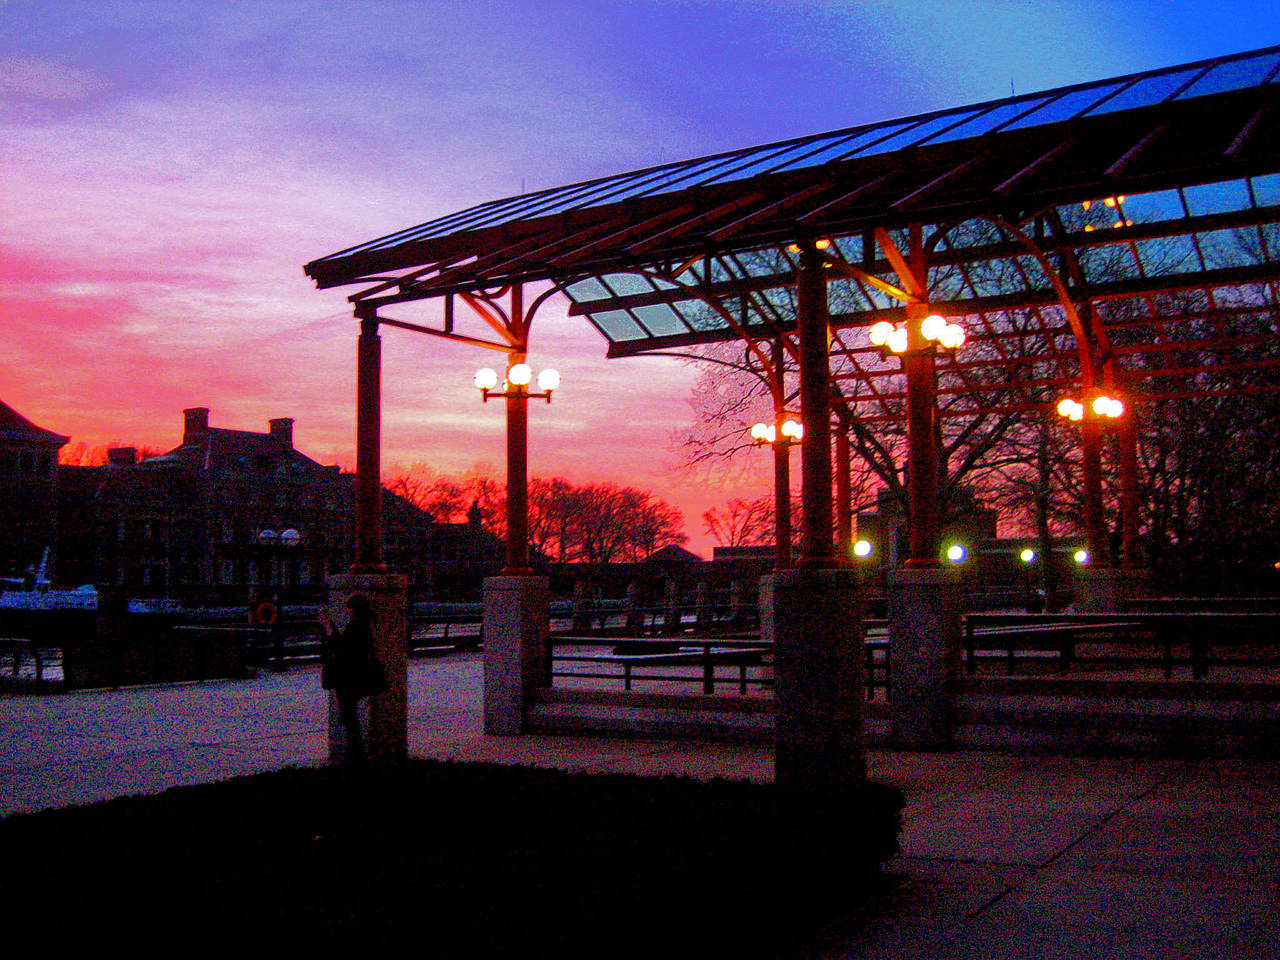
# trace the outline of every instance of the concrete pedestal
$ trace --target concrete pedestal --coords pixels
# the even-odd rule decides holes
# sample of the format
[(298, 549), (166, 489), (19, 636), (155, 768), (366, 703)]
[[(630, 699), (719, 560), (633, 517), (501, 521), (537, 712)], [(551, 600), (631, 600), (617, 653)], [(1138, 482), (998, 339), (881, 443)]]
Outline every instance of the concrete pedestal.
[(1112, 613), (1121, 611), (1125, 601), (1151, 595), (1153, 587), (1150, 573), (1146, 570), (1083, 566), (1075, 570), (1072, 604), (1076, 613)]
[(956, 685), (960, 676), (962, 636), (959, 581), (955, 571), (947, 569), (892, 570), (888, 583), (887, 612), (891, 660), (890, 712), (893, 744), (909, 749), (929, 750), (949, 747), (953, 740)]
[(545, 576), (500, 576), (486, 579), (484, 583), (484, 713), (485, 733), (493, 735), (519, 735), (525, 730), (525, 710), (530, 691), (548, 684), (549, 582)]
[(777, 703), (775, 774), (778, 784), (803, 791), (837, 791), (865, 779), (865, 757), (861, 727), (861, 704), (864, 696), (861, 610), (855, 577), (849, 570), (781, 570), (760, 580), (762, 639), (775, 643), (775, 692)]
[[(347, 573), (328, 577), (330, 615), (338, 629), (345, 627), (349, 614), (345, 604), (350, 596), (360, 593), (369, 600), (372, 610), (372, 629), (375, 652), (386, 673), (389, 686), (384, 692), (361, 702), (361, 719), (368, 760), (387, 762), (401, 760), (407, 755), (406, 694), (408, 623), (407, 582), (403, 575), (388, 573)], [(331, 693), (328, 714), (330, 761), (336, 763), (347, 759), (347, 738), (340, 716), (336, 696)]]

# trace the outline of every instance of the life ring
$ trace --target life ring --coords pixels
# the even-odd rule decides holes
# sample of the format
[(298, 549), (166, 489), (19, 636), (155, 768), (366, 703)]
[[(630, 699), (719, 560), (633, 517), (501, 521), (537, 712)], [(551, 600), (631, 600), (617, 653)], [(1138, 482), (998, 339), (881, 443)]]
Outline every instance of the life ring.
[(261, 625), (271, 625), (275, 623), (278, 616), (278, 612), (276, 607), (271, 601), (263, 601), (257, 605), (254, 611), (254, 616), (257, 623)]

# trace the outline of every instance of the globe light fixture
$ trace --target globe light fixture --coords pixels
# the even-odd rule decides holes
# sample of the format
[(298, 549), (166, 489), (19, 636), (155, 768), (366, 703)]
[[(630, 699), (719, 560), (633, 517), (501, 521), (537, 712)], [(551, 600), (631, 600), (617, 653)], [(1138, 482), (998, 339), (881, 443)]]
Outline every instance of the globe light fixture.
[(753, 445), (760, 446), (777, 444), (784, 446), (796, 445), (803, 439), (803, 426), (800, 422), (787, 417), (779, 427), (769, 423), (759, 422), (753, 425), (750, 430)]
[[(920, 323), (920, 333), (927, 344), (926, 349), (933, 349), (935, 344), (946, 349), (956, 349), (966, 341), (965, 330), (958, 324), (950, 322), (940, 314), (929, 314)], [(868, 340), (874, 346), (880, 348), (882, 356), (887, 357), (889, 353), (904, 354), (910, 350), (910, 334), (907, 326), (897, 326), (887, 321), (879, 321), (868, 329)]]
[(1036, 552), (1033, 549), (1027, 548), (1020, 551), (1019, 558), (1023, 564), (1032, 564), (1037, 558)]
[(476, 371), (473, 383), (482, 393), (482, 399), (485, 403), (491, 397), (498, 398), (519, 397), (551, 400), (552, 392), (560, 386), (561, 378), (557, 370), (549, 368), (539, 372), (537, 379), (538, 392), (532, 392), (527, 388), (533, 379), (533, 369), (526, 363), (521, 362), (512, 365), (508, 368), (502, 390), (498, 392), (499, 374), (491, 368), (482, 368)]
[(1072, 397), (1063, 397), (1056, 406), (1056, 410), (1059, 415), (1074, 422), (1083, 421), (1088, 414), (1096, 418), (1116, 420), (1124, 416), (1126, 409), (1124, 402), (1116, 397), (1099, 393), (1088, 400), (1088, 405)]
[(960, 544), (951, 544), (946, 551), (946, 556), (948, 560), (954, 563), (962, 562), (966, 558), (967, 554), (965, 547)]
[(856, 557), (864, 559), (871, 556), (873, 552), (873, 546), (870, 541), (863, 539), (857, 541), (853, 547), (853, 552)]
[(1073, 558), (1076, 563), (1080, 565), (1085, 565), (1089, 563), (1090, 559), (1090, 553), (1085, 549), (1078, 549), (1073, 553)]

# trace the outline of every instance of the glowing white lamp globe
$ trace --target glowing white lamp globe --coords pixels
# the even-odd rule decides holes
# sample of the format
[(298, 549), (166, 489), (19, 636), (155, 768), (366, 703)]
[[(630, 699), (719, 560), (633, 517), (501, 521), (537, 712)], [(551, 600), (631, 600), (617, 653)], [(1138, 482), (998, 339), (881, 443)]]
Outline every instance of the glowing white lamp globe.
[(920, 326), (921, 333), (925, 338), (931, 341), (938, 341), (942, 339), (943, 333), (948, 326), (947, 320), (939, 314), (930, 314), (924, 318)]
[(868, 333), (870, 343), (875, 346), (885, 346), (894, 330), (893, 324), (886, 321), (881, 321), (873, 324)]

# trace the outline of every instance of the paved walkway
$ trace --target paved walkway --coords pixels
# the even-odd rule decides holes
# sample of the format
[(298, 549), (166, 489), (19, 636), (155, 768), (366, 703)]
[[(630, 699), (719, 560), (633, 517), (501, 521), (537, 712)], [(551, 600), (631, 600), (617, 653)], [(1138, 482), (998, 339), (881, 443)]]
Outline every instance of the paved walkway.
[[(871, 776), (898, 785), (908, 797), (902, 856), (889, 865), (897, 883), (868, 913), (830, 931), (809, 960), (844, 958), (1114, 958), (1273, 958), (1280, 949), (1280, 762), (1215, 762), (1019, 757), (968, 752), (940, 755), (874, 752), (870, 757)], [(314, 667), (247, 681), (0, 699), (0, 814), (78, 803), (296, 765), (320, 764), (325, 754), (325, 702)], [(767, 748), (656, 741), (485, 737), (480, 722), (480, 663), (472, 656), (410, 663), (410, 752), (419, 756), (538, 764), (574, 770), (771, 778), (773, 762)]]

